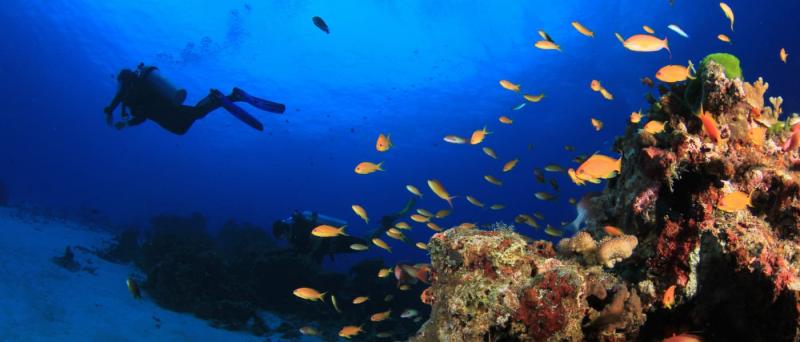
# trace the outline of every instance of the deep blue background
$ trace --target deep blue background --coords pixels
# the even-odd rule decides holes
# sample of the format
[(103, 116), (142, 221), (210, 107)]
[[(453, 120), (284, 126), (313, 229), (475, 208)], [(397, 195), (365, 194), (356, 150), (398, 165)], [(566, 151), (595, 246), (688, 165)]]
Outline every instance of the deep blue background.
[[(575, 211), (564, 199), (602, 186), (575, 187), (565, 175), (556, 175), (563, 191), (560, 202), (544, 203), (533, 198), (533, 192), (551, 189), (534, 181), (531, 170), (552, 162), (571, 167), (574, 155), (599, 151), (607, 153), (614, 136), (622, 133), (630, 112), (645, 107), (643, 96), (648, 90), (638, 81), (666, 64), (682, 64), (719, 50), (740, 55), (746, 80), (762, 75), (770, 84), (768, 96), (784, 95), (786, 112), (797, 111), (798, 67), (798, 1), (728, 1), (737, 16), (734, 33), (715, 1), (639, 1), (251, 1), (35, 1), (7, 0), (0, 14), (0, 178), (6, 182), (14, 202), (67, 210), (97, 208), (118, 224), (145, 223), (153, 214), (203, 212), (215, 227), (230, 217), (266, 226), (300, 208), (350, 220), (350, 232), (357, 234), (369, 230), (350, 210), (350, 204), (362, 204), (374, 219), (400, 208), (409, 197), (403, 185), (412, 183), (427, 193), (419, 206), (434, 211), (447, 206), (427, 189), (426, 179), (439, 178), (457, 199), (453, 216), (440, 222), (444, 227), (464, 221), (480, 222), (509, 221), (518, 213), (543, 212), (551, 224), (572, 220)], [(234, 86), (287, 105), (286, 115), (278, 116), (247, 108), (267, 126), (263, 133), (251, 129), (221, 110), (196, 123), (186, 136), (174, 136), (152, 123), (119, 132), (105, 125), (102, 110), (117, 89), (112, 74), (141, 62), (157, 65), (173, 82), (189, 91), (188, 104), (198, 101), (211, 87), (227, 91)], [(669, 36), (673, 59), (666, 53), (633, 53), (622, 48), (612, 33), (640, 34), (643, 23), (653, 27), (659, 37)], [(478, 147), (445, 144), (441, 138), (449, 133), (465, 136), (485, 125), (493, 132), (485, 141), (501, 158), (491, 161)], [(510, 109), (524, 100), (498, 86), (500, 78), (520, 83), (526, 93), (546, 93), (545, 99), (514, 113)], [(563, 47), (563, 53), (534, 49), (538, 29), (544, 29)], [(385, 161), (386, 172), (363, 176), (352, 171), (360, 161)], [(502, 211), (479, 210), (462, 199), (468, 193), (488, 204), (506, 204)], [(374, 151), (377, 134), (390, 132), (395, 145), (387, 154)], [(588, 88), (591, 79), (599, 79), (617, 98), (608, 102)], [(569, 23), (576, 19), (597, 33), (594, 39), (579, 35)], [(516, 157), (522, 160), (512, 173), (500, 175), (501, 164)], [(321, 32), (310, 21), (317, 14), (330, 25), (331, 35)], [(692, 38), (684, 39), (665, 28), (670, 22), (680, 25)], [(500, 176), (507, 184), (499, 188), (482, 180), (484, 174)], [(393, 242), (400, 259), (422, 255)], [(426, 240), (432, 231), (417, 224), (415, 240)], [(607, 127), (595, 133), (588, 118), (602, 118)], [(777, 59), (781, 46), (790, 51), (788, 66)], [(497, 121), (499, 115), (511, 115), (515, 124), (506, 127)], [(716, 40), (719, 32), (731, 36), (733, 46)], [(522, 226), (520, 231), (539, 237), (543, 234)], [(564, 152), (565, 143), (578, 147), (574, 153)]]

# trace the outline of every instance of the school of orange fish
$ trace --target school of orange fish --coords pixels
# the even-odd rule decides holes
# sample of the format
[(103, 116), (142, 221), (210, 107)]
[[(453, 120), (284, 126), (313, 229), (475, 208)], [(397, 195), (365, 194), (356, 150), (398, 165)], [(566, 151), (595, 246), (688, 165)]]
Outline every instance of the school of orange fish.
[[(550, 172), (566, 172), (573, 183), (580, 186), (588, 182), (598, 185), (602, 180), (614, 177), (620, 172), (622, 159), (596, 153), (590, 156), (580, 156), (574, 160), (580, 164), (575, 168), (565, 169), (557, 165), (547, 165), (543, 169)], [(408, 218), (414, 222), (422, 224), (437, 232), (443, 229), (432, 220), (446, 218), (455, 207), (453, 201), (457, 197), (450, 194), (441, 180), (431, 179), (427, 181), (428, 187), (437, 197), (446, 202), (449, 209), (441, 209), (436, 213), (420, 208)], [(656, 31), (649, 26), (643, 25), (645, 33), (632, 35), (626, 39), (618, 33), (613, 33), (625, 49), (635, 52), (657, 52), (665, 49), (671, 56), (667, 38), (660, 39), (653, 35)], [(409, 284), (419, 281), (430, 282), (431, 265), (423, 264), (411, 265), (399, 264), (392, 269), (381, 269), (377, 276), (383, 278), (394, 275), (401, 290), (409, 290)], [(694, 79), (696, 71), (690, 60), (687, 65), (666, 65), (657, 70), (653, 76), (660, 81), (668, 84)], [(737, 190), (729, 189), (717, 205), (720, 210), (734, 212), (750, 206), (750, 194)], [(442, 139), (447, 143), (463, 145), (481, 145), (492, 132), (485, 127), (474, 130), (468, 138), (457, 135), (447, 135)], [(712, 114), (704, 111), (702, 107), (697, 115), (707, 136), (716, 143), (724, 143)], [(519, 110), (528, 103), (536, 103), (545, 99), (545, 94), (523, 94), (521, 85), (508, 80), (500, 80), (498, 85), (507, 90), (521, 94), (525, 102), (512, 109)], [(322, 225), (313, 229), (312, 234), (319, 238), (335, 238), (346, 234), (344, 228)], [(324, 302), (325, 293), (305, 286), (294, 290), (294, 295), (305, 300)], [(535, 48), (561, 52), (562, 48), (543, 30), (538, 30), (541, 39), (534, 43)], [(360, 175), (367, 175), (380, 171), (385, 172), (382, 161), (378, 163), (363, 161), (355, 167), (354, 172)], [(412, 226), (401, 220), (385, 232), (388, 237), (406, 242), (407, 238), (401, 230), (411, 230)], [(391, 136), (380, 133), (374, 146), (378, 152), (387, 153), (393, 146)], [(516, 215), (514, 221), (538, 228), (536, 219), (543, 220), (543, 216), (537, 212), (532, 215), (523, 213)], [(657, 135), (665, 130), (666, 123), (650, 120), (643, 125), (640, 131)], [(609, 101), (614, 99), (614, 95), (597, 80), (590, 80), (590, 88)], [(363, 332), (363, 325), (350, 325), (341, 328), (338, 335), (348, 339)], [(595, 33), (580, 22), (574, 21), (570, 23), (579, 34), (594, 39)], [(730, 22), (730, 31), (734, 29), (734, 13), (730, 7), (722, 1), (719, 5), (724, 15)], [(352, 204), (352, 211), (367, 224), (369, 221), (367, 210), (359, 204)], [(368, 318), (372, 323), (391, 319), (391, 310), (375, 313)], [(800, 147), (800, 131), (785, 143), (784, 150)], [(502, 174), (513, 171), (520, 160), (516, 158), (504, 163), (501, 169)], [(663, 302), (668, 309), (674, 301), (674, 286), (664, 293)], [(630, 113), (629, 124), (637, 126), (645, 116), (639, 111)], [(391, 253), (392, 249), (388, 243), (380, 238), (373, 238), (372, 244)], [(546, 192), (538, 192), (533, 195), (540, 200), (551, 201), (557, 199), (557, 195)], [(564, 231), (548, 224), (544, 230), (546, 234), (556, 237), (563, 235)], [(472, 205), (482, 208), (487, 206), (470, 194), (462, 196)], [(418, 187), (409, 184), (404, 187), (413, 195), (421, 198), (425, 195)], [(606, 226), (602, 229), (609, 235), (620, 236), (624, 232), (617, 227)], [(496, 186), (503, 186), (503, 181), (492, 175), (485, 175), (483, 179)], [(672, 24), (666, 27), (688, 40), (689, 35), (676, 25)], [(305, 335), (318, 335), (318, 331), (309, 325), (299, 329)], [(494, 150), (485, 145), (481, 151), (492, 159), (498, 158)], [(504, 115), (498, 118), (499, 123), (512, 126), (514, 119)], [(591, 117), (591, 124), (597, 132), (603, 128), (603, 122)], [(354, 251), (364, 251), (370, 249), (367, 245), (355, 244), (350, 246)], [(788, 53), (781, 47), (778, 56), (783, 63), (787, 63)], [(352, 304), (359, 304), (369, 301), (368, 297), (361, 296), (352, 299)], [(539, 183), (544, 183), (544, 177), (540, 169), (535, 169), (534, 174)], [(413, 310), (407, 310), (399, 316), (406, 318), (414, 317), (417, 313)], [(731, 37), (720, 33), (716, 38), (727, 43), (732, 43)], [(577, 205), (580, 218), (582, 205), (570, 197), (569, 204)], [(491, 210), (502, 210), (505, 206), (500, 204), (488, 205)], [(427, 250), (426, 242), (416, 242), (415, 246), (422, 250)], [(456, 227), (474, 228), (477, 224), (466, 222)], [(335, 296), (331, 295), (331, 303), (338, 312)], [(558, 192), (558, 185), (553, 178), (551, 185)], [(572, 146), (564, 146), (567, 151), (573, 150)], [(385, 338), (391, 333), (384, 333)]]

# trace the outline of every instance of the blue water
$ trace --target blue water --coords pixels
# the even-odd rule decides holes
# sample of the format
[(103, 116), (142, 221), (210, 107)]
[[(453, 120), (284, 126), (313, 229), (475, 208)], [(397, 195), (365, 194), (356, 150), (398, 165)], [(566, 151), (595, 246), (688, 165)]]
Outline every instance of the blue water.
[[(715, 1), (605, 1), (252, 1), (29, 1), (7, 0), (0, 12), (0, 104), (3, 121), (0, 127), (0, 180), (7, 184), (12, 203), (74, 213), (94, 207), (115, 225), (146, 224), (154, 214), (202, 212), (215, 228), (231, 217), (267, 227), (297, 210), (311, 210), (348, 220), (350, 234), (365, 234), (375, 226), (366, 225), (349, 209), (352, 204), (364, 205), (373, 220), (400, 209), (411, 196), (403, 185), (414, 184), (426, 194), (417, 206), (433, 211), (448, 207), (424, 183), (438, 178), (456, 198), (453, 215), (439, 222), (445, 228), (465, 221), (481, 223), (510, 222), (516, 214), (542, 212), (551, 225), (574, 219), (574, 208), (565, 200), (604, 186), (576, 187), (565, 174), (546, 173), (562, 186), (558, 201), (542, 202), (533, 197), (535, 191), (551, 191), (550, 185), (535, 182), (531, 169), (553, 163), (574, 168), (573, 156), (598, 152), (612, 154), (613, 138), (623, 133), (630, 112), (647, 107), (640, 78), (653, 75), (660, 66), (697, 61), (711, 52), (730, 52), (740, 57), (747, 81), (762, 75), (770, 84), (768, 96), (783, 95), (785, 112), (797, 111), (798, 39), (800, 1), (728, 1), (736, 15), (734, 33)], [(175, 136), (151, 122), (119, 131), (105, 124), (102, 111), (118, 89), (113, 75), (140, 62), (157, 66), (172, 82), (188, 91), (187, 105), (195, 103), (214, 87), (226, 92), (236, 85), (255, 95), (287, 104), (286, 114), (276, 115), (243, 106), (266, 125), (264, 133), (253, 130), (221, 109), (196, 122), (185, 136)], [(622, 48), (612, 33), (628, 36), (641, 32), (643, 23), (655, 29), (658, 37), (668, 36), (672, 53), (633, 53)], [(393, 260), (424, 261), (423, 252), (387, 239), (395, 250), (391, 255), (379, 250), (366, 253)], [(485, 126), (492, 132), (481, 146), (453, 145), (441, 140), (447, 134), (467, 135)], [(522, 84), (523, 92), (547, 95), (540, 103), (530, 103), (518, 112), (510, 109), (525, 100), (497, 84), (503, 78)], [(563, 52), (534, 49), (538, 29), (545, 29), (562, 48)], [(384, 162), (385, 172), (359, 176), (352, 169), (361, 161)], [(481, 210), (466, 202), (464, 195), (473, 195), (488, 205), (496, 203), (507, 205), (502, 211)], [(377, 134), (390, 133), (395, 146), (384, 154), (374, 150)], [(591, 79), (598, 79), (616, 98), (609, 102), (589, 89)], [(596, 38), (583, 37), (570, 26), (574, 19), (595, 31)], [(418, 224), (411, 237), (424, 242), (434, 232)], [(311, 16), (323, 17), (332, 32), (327, 35), (312, 24)], [(511, 173), (501, 174), (502, 163), (517, 157), (521, 162)], [(487, 173), (500, 177), (506, 184), (499, 188), (482, 180)], [(673, 22), (692, 36), (688, 40), (665, 28)], [(500, 160), (491, 160), (480, 151), (483, 145), (495, 149)], [(518, 231), (539, 239), (547, 235), (522, 225)], [(790, 52), (788, 65), (779, 61), (778, 52), (783, 46)], [(599, 133), (590, 124), (590, 116), (606, 122)], [(733, 38), (732, 46), (715, 39), (720, 32)], [(497, 122), (501, 114), (515, 119), (511, 126)], [(336, 259), (348, 264), (363, 255)], [(575, 145), (575, 152), (564, 151), (563, 145)]]

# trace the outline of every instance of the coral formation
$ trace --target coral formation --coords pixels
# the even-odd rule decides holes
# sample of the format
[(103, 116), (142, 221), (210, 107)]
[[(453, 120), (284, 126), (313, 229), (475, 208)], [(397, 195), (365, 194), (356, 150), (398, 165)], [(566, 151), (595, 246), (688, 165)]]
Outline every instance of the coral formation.
[[(544, 255), (531, 247), (535, 244), (512, 232), (453, 229), (435, 235), (430, 244), (435, 280), (426, 292), (433, 310), (430, 321), (417, 333), (416, 341), (451, 340), (525, 340), (546, 341), (579, 340), (658, 340), (692, 331), (709, 340), (750, 340), (795, 341), (800, 339), (800, 257), (800, 192), (797, 118), (781, 118), (782, 97), (763, 98), (769, 86), (760, 78), (750, 84), (742, 80), (739, 62), (733, 55), (713, 54), (704, 59), (697, 79), (663, 89), (658, 99), (650, 95), (649, 119), (667, 123), (665, 131), (653, 135), (633, 124), (615, 142), (615, 149), (623, 155), (620, 175), (609, 181), (603, 193), (589, 200), (586, 230), (558, 242), (558, 255)], [(607, 225), (618, 227), (628, 235), (610, 237), (602, 229)], [(735, 193), (742, 201), (721, 206), (722, 199)]]

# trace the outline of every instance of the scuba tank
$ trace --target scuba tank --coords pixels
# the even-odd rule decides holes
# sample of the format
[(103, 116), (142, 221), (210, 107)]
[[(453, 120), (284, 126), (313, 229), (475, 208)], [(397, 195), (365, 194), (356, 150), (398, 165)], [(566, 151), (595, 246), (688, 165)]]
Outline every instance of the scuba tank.
[(186, 99), (187, 93), (185, 89), (176, 89), (166, 78), (162, 77), (158, 71), (158, 68), (153, 66), (145, 66), (143, 63), (138, 66), (139, 76), (143, 83), (147, 85), (150, 90), (154, 94), (163, 102), (175, 106), (181, 106)]

